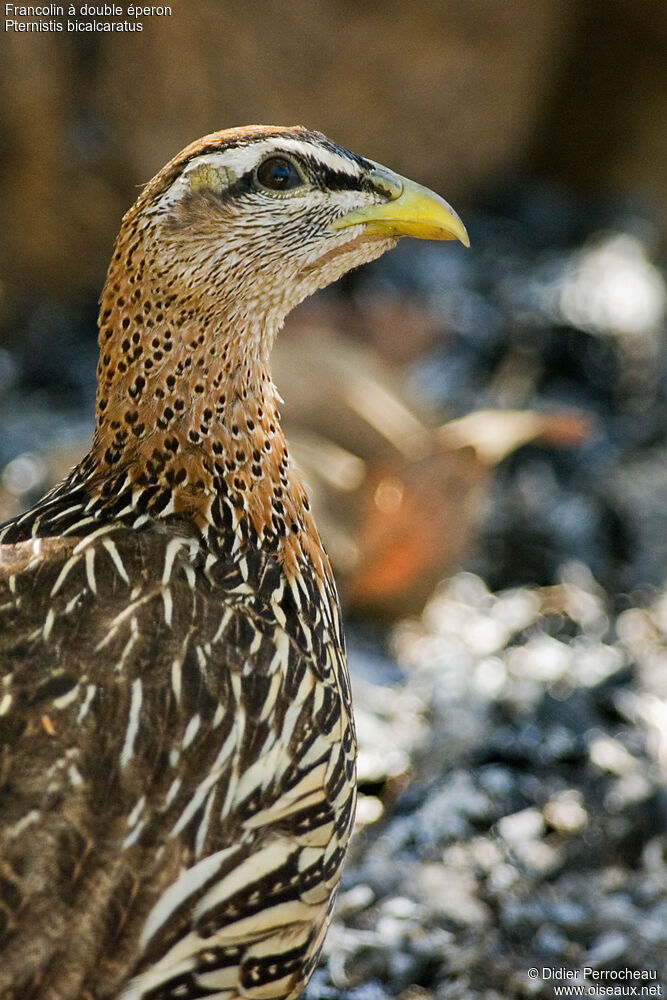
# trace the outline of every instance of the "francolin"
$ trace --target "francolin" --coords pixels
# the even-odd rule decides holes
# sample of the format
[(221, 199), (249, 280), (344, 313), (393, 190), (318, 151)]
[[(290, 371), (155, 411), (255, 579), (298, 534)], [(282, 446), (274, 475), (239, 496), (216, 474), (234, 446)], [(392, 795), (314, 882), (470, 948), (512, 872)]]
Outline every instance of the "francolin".
[(269, 364), (271, 345), (288, 312), (306, 296), (394, 246), (399, 236), (468, 241), (461, 221), (439, 196), (303, 127), (250, 127), (211, 134), (188, 146), (156, 175), (124, 218), (101, 298), (96, 423), (91, 451), (39, 504), (0, 528), (0, 997), (4, 1000), (217, 1000), (295, 998), (312, 975), (327, 927), (353, 821), (355, 800), (355, 740), (338, 599), (304, 488), (283, 436)]

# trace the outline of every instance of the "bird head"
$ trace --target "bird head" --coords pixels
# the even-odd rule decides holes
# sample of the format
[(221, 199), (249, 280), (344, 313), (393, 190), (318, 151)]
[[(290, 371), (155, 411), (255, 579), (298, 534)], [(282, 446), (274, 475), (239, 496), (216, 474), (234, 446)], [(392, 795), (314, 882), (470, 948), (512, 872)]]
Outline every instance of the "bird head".
[(384, 253), (403, 235), (432, 239), (459, 239), (467, 245), (466, 231), (453, 209), (439, 196), (368, 159), (350, 152), (320, 134), (301, 127), (284, 128), (255, 126), (212, 134), (187, 147), (151, 181), (125, 220), (121, 237), (133, 249), (128, 264), (142, 267), (136, 282), (145, 283), (147, 278), (172, 290), (212, 318), (224, 316), (227, 326), (247, 329), (250, 319), (256, 327), (253, 338), (259, 347), (267, 348), (286, 314), (307, 295), (339, 278), (343, 273)]

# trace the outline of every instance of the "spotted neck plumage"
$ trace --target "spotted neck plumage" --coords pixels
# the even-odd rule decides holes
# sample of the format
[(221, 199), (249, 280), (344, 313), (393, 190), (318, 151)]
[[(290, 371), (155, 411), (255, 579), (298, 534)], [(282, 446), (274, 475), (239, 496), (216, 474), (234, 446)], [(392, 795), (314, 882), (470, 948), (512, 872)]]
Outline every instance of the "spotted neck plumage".
[[(91, 451), (78, 469), (77, 478), (101, 505), (128, 506), (150, 516), (182, 515), (206, 537), (222, 530), (222, 521), (247, 544), (274, 548), (287, 570), (295, 573), (306, 558), (322, 575), (327, 573), (304, 485), (291, 463), (277, 408), (277, 393), (268, 369), (268, 352), (289, 304), (277, 303), (270, 309), (244, 305), (223, 281), (224, 294), (206, 295), (192, 291), (182, 277), (184, 267), (178, 260), (148, 276), (147, 271), (153, 264), (142, 246), (141, 219), (132, 219), (130, 212), (120, 236), (101, 299), (96, 427)], [(133, 239), (128, 251), (120, 242), (128, 226)]]

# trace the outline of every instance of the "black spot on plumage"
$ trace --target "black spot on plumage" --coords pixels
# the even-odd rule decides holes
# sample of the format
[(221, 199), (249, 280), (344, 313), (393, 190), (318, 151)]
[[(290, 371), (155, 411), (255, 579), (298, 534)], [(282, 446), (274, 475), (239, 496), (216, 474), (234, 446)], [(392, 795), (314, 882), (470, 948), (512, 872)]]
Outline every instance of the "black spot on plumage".
[(142, 490), (139, 494), (135, 502), (136, 509), (141, 513), (145, 513), (156, 495), (162, 491), (159, 485), (152, 485)]

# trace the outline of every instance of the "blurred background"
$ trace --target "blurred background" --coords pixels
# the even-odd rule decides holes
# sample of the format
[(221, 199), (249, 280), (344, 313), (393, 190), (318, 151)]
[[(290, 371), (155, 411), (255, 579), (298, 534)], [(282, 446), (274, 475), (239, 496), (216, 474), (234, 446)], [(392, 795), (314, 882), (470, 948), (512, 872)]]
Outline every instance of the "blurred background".
[(10, 517), (36, 498), (84, 453), (93, 425), (97, 301), (120, 220), (141, 187), (176, 151), (201, 134), (245, 123), (304, 124), (441, 192), (469, 226), (472, 248), (403, 241), (396, 250), (298, 308), (279, 339), (274, 366), (294, 455), (304, 470), (345, 603), (361, 745), (359, 825), (335, 923), (310, 998), (487, 1000), (554, 996), (546, 968), (635, 969), (667, 982), (667, 795), (667, 385), (665, 252), (667, 228), (667, 6), (660, 0), (456, 0), (404, 2), (175, 0), (169, 16), (144, 17), (141, 34), (2, 33), (0, 69), (0, 517)]

